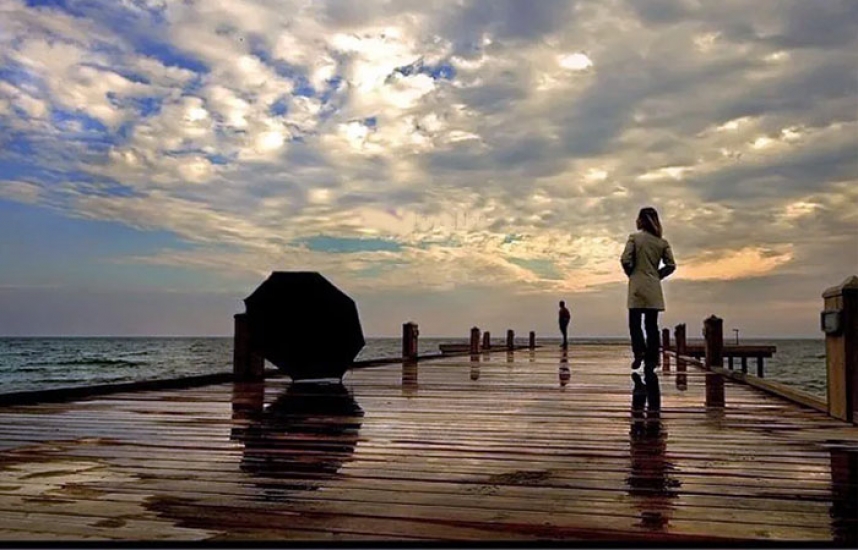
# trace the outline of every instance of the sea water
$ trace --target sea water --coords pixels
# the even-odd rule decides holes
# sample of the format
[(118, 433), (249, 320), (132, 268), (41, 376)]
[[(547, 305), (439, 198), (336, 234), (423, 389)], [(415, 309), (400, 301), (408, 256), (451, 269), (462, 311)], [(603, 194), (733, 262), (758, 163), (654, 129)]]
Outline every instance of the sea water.
[[(0, 394), (14, 392), (160, 379), (232, 371), (233, 340), (229, 337), (193, 338), (105, 338), (0, 338)], [(773, 340), (742, 340), (742, 344), (761, 344), (774, 345), (778, 348), (773, 358), (765, 360), (765, 377), (825, 398), (826, 387), (825, 348), (823, 339)], [(401, 353), (401, 340), (397, 338), (368, 338), (365, 346), (357, 356), (357, 360), (398, 357)], [(571, 345), (603, 346), (619, 360), (626, 360), (629, 355), (627, 340), (619, 338), (571, 339)], [(420, 355), (437, 354), (441, 343), (465, 343), (464, 338), (420, 338), (419, 344)], [(559, 339), (540, 339), (539, 343), (548, 346), (559, 346)], [(756, 373), (756, 361), (749, 360), (749, 372)], [(494, 345), (503, 345), (502, 340), (495, 340)], [(527, 343), (517, 338), (517, 343)]]

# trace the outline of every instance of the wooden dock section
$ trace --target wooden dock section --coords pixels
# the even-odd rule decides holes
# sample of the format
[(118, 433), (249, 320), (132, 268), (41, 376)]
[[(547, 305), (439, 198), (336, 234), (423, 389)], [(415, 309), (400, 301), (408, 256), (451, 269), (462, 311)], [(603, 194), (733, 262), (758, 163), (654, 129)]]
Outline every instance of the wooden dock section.
[(367, 541), (603, 541), (666, 544), (752, 544), (762, 541), (815, 542), (855, 547), (858, 427), (731, 380), (724, 380), (724, 406), (706, 406), (707, 381), (720, 375), (691, 366), (661, 374), (662, 413), (641, 431), (632, 430), (628, 350), (613, 345), (571, 348), (565, 361), (559, 348), (490, 352), (475, 362), (466, 357), (448, 357), (412, 364), (394, 364), (354, 370), (346, 375), (343, 389), (291, 383), (285, 376), (260, 383), (219, 383), (193, 388), (115, 393), (71, 402), (0, 406), (0, 539), (50, 541), (128, 540), (143, 541), (221, 540), (346, 542)]

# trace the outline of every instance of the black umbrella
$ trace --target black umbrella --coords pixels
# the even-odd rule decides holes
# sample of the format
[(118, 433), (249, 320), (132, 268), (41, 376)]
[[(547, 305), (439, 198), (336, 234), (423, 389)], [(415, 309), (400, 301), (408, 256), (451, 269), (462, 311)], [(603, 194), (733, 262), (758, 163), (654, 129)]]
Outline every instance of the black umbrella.
[(334, 377), (341, 378), (365, 343), (355, 302), (317, 272), (274, 272), (245, 301), (252, 346), (269, 361), (284, 371), (295, 380)]

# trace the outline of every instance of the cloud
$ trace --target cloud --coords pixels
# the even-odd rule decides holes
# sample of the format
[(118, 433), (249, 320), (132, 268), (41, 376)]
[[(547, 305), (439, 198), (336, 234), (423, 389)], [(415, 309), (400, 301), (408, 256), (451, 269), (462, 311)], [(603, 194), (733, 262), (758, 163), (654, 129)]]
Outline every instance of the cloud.
[(170, 231), (184, 246), (120, 260), (162, 266), (188, 266), (248, 281), (267, 268), (315, 268), (368, 292), (372, 284), (398, 292), (417, 289), (511, 288), (513, 293), (586, 293), (623, 286), (616, 259), (641, 205), (658, 207), (679, 262), (677, 281), (750, 281), (781, 274), (796, 277), (854, 270), (853, 255), (832, 253), (855, 242), (856, 129), (854, 67), (856, 9), (853, 2), (761, 2), (752, 11), (740, 2), (647, 1), (599, 3), (555, 1), (374, 2), (355, 7), (336, 2), (102, 2), (36, 7), (14, 0), (2, 0), (6, 32), (0, 33), (0, 118), (4, 199), (44, 206), (77, 218), (115, 221), (146, 231)]

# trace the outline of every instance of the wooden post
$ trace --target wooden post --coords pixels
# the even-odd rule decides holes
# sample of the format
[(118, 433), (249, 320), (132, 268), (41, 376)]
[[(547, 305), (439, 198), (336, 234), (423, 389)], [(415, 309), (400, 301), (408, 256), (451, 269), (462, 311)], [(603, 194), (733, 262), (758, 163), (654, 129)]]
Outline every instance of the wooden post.
[(827, 289), (823, 294), (825, 308), (821, 315), (821, 328), (826, 336), (826, 355), (828, 398), (828, 414), (833, 417), (858, 424), (858, 276), (852, 276), (838, 286)]
[(536, 346), (536, 335), (535, 331), (530, 331), (529, 334), (529, 349), (533, 350)]
[(764, 377), (764, 360), (763, 356), (759, 356), (755, 359), (757, 359), (757, 375), (760, 379)]
[(514, 350), (514, 331), (510, 328), (507, 332), (507, 350), (510, 351)]
[(728, 362), (728, 368), (731, 370), (735, 369), (734, 368), (734, 359), (733, 355), (729, 355), (727, 358)]
[(491, 346), (491, 340), (490, 333), (489, 331), (485, 331), (483, 335), (483, 342), (482, 346), (484, 350), (490, 350)]
[(686, 371), (686, 365), (685, 361), (679, 358), (680, 355), (684, 355), (686, 352), (686, 325), (683, 323), (675, 326), (675, 351), (677, 355), (677, 371), (684, 372)]
[(264, 358), (253, 350), (251, 342), (251, 337), (247, 315), (246, 313), (234, 314), (235, 327), (234, 330), (234, 359), (233, 372), (236, 380), (245, 382), (254, 381), (259, 381), (264, 379)]
[(472, 355), (479, 354), (480, 350), (480, 329), (477, 327), (472, 327), (470, 335), (470, 352)]
[(713, 315), (704, 321), (705, 353), (706, 358), (705, 364), (708, 369), (714, 366), (723, 367), (723, 320)]
[(403, 324), (402, 357), (406, 359), (416, 359), (418, 354), (418, 338), (419, 332), (417, 323), (408, 322)]
[(741, 366), (743, 374), (747, 374), (748, 370), (748, 357), (746, 356), (742, 356), (741, 359)]
[(706, 354), (705, 361), (706, 368), (710, 370), (706, 375), (706, 407), (724, 407), (724, 381), (722, 376), (711, 371), (711, 367), (723, 367), (723, 320), (713, 315), (704, 321), (705, 350)]
[(665, 373), (670, 371), (670, 365), (669, 356), (667, 352), (670, 348), (670, 332), (669, 328), (663, 328), (661, 342), (662, 340), (662, 362)]

